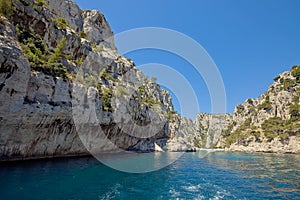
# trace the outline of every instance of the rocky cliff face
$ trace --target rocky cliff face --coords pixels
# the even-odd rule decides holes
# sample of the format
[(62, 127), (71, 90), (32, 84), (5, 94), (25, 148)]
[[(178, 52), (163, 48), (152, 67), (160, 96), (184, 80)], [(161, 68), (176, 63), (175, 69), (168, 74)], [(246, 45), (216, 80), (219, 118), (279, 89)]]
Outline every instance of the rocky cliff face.
[(257, 99), (249, 99), (243, 104), (237, 106), (234, 114), (221, 115), (199, 114), (194, 121), (181, 117), (173, 110), (172, 99), (168, 92), (161, 89), (159, 85), (150, 80), (139, 71), (131, 60), (119, 55), (114, 44), (113, 34), (104, 16), (98, 11), (83, 11), (71, 0), (18, 0), (5, 6), (5, 13), (0, 8), (0, 155), (0, 159), (16, 159), (78, 155), (111, 151), (129, 150), (145, 152), (150, 151), (182, 151), (196, 147), (203, 148), (226, 147), (231, 150), (300, 152), (299, 135), (299, 67), (295, 67), (290, 71), (279, 75), (267, 92)]
[(220, 141), (222, 131), (232, 122), (232, 115), (228, 114), (209, 114), (201, 113), (203, 114), (198, 114), (195, 120), (196, 134), (197, 132), (198, 137), (195, 138), (195, 145), (199, 147), (207, 148), (211, 148), (220, 147), (219, 141)]
[[(114, 45), (113, 34), (104, 16), (98, 11), (82, 11), (74, 2), (67, 0), (47, 0), (43, 1), (25, 0), (18, 0), (8, 7), (11, 11), (3, 13), (0, 19), (0, 153), (0, 159), (16, 159), (86, 154), (117, 150), (154, 151), (159, 149), (172, 150), (188, 148), (174, 145), (171, 139), (176, 140), (182, 135), (179, 116), (174, 112), (171, 98), (168, 92), (161, 89), (159, 85), (148, 79), (136, 68), (134, 62), (118, 54)], [(192, 123), (187, 120), (182, 123)]]
[(256, 99), (247, 99), (243, 104), (237, 105), (234, 114), (198, 114), (195, 121), (188, 125), (189, 127), (193, 126), (193, 130), (186, 130), (186, 134), (184, 134), (184, 140), (193, 148), (225, 148), (229, 151), (248, 151), (271, 152), (277, 152), (300, 153), (300, 106), (299, 102), (300, 94), (300, 66), (294, 66), (291, 70), (283, 73), (274, 79), (275, 81), (263, 95)]
[(299, 103), (300, 93), (300, 66), (294, 66), (291, 70), (283, 73), (274, 79), (275, 82), (270, 86), (267, 92), (257, 99), (248, 99), (242, 104), (237, 106), (232, 117), (232, 123), (227, 128), (223, 130), (222, 137), (220, 144), (229, 148), (228, 150), (258, 151), (267, 152), (287, 152), (300, 153), (300, 107)]

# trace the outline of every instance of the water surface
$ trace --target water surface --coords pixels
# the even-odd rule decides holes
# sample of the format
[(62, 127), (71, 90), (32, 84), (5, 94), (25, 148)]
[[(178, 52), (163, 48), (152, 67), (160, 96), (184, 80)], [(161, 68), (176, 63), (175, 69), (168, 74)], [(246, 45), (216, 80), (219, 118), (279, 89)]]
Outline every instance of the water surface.
[[(133, 174), (116, 171), (100, 163), (92, 157), (73, 158), (3, 163), (0, 164), (0, 195), (0, 199), (117, 199), (300, 199), (300, 155), (280, 154), (244, 153), (237, 153), (215, 152), (209, 154), (203, 158), (203, 153), (199, 152), (193, 153), (186, 153), (178, 160), (169, 166), (154, 172), (138, 174)], [(148, 157), (154, 157), (150, 153)]]

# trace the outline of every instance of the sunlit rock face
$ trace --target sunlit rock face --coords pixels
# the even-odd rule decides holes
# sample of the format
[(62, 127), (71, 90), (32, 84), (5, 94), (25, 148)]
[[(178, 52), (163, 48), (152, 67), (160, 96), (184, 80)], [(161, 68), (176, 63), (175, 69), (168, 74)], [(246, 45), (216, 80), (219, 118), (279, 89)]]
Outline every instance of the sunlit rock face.
[[(109, 151), (136, 151), (140, 152), (161, 151), (184, 151), (196, 148), (230, 147), (229, 150), (247, 150), (248, 146), (255, 150), (272, 151), (272, 147), (276, 145), (276, 151), (298, 152), (295, 147), (299, 145), (299, 120), (296, 112), (291, 113), (289, 108), (299, 106), (299, 80), (292, 71), (281, 74), (267, 92), (257, 99), (251, 99), (236, 108), (234, 114), (222, 115), (199, 114), (194, 121), (184, 118), (174, 112), (171, 96), (156, 83), (149, 79), (135, 66), (134, 62), (118, 53), (114, 43), (113, 34), (104, 16), (98, 11), (82, 11), (75, 2), (67, 0), (45, 0), (45, 4), (30, 0), (13, 1), (12, 14), (6, 17), (1, 16), (0, 23), (0, 159), (17, 159), (94, 154)], [(267, 137), (264, 127), (264, 121), (277, 117), (283, 120), (293, 120), (277, 139)], [(241, 132), (242, 138), (234, 137), (237, 131)]]
[(83, 11), (74, 2), (65, 0), (46, 0), (44, 5), (31, 0), (21, 0), (13, 3), (14, 14), (6, 18), (1, 15), (0, 26), (0, 62), (1, 66), (0, 91), (0, 153), (1, 159), (16, 159), (78, 155), (111, 151), (127, 150), (144, 152), (168, 150), (168, 142), (171, 137), (175, 137), (180, 127), (170, 118), (180, 118), (173, 110), (172, 99), (168, 92), (161, 89), (159, 85), (149, 79), (135, 66), (134, 62), (117, 53), (113, 39), (113, 34), (104, 16), (98, 11)]

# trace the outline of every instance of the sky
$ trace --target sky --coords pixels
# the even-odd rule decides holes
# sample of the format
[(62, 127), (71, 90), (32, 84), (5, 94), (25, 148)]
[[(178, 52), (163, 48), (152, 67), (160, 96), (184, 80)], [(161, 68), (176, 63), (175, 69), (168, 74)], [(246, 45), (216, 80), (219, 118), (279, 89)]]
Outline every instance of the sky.
[[(242, 103), (249, 98), (256, 98), (265, 92), (278, 74), (288, 70), (294, 65), (300, 65), (300, 1), (296, 0), (194, 0), (187, 1), (179, 0), (100, 0), (75, 0), (82, 9), (97, 9), (104, 14), (111, 27), (112, 31), (116, 34), (136, 28), (149, 27), (161, 27), (177, 31), (188, 36), (200, 44), (210, 56), (216, 65), (222, 78), (226, 93), (226, 112), (232, 113), (236, 105)], [(178, 97), (176, 100), (176, 92), (171, 88), (175, 109), (181, 112), (183, 107), (188, 107), (183, 115), (192, 118), (199, 112), (214, 113), (225, 111), (212, 109), (212, 102), (208, 87), (204, 80), (188, 61), (172, 53), (155, 49), (144, 49), (127, 53), (126, 56), (132, 59), (138, 67), (150, 63), (157, 63), (168, 66), (179, 72), (189, 83), (196, 95), (199, 108), (194, 108), (189, 100), (190, 96), (186, 93), (184, 98)], [(179, 85), (177, 89), (183, 94), (187, 91), (186, 87)], [(164, 82), (159, 75), (158, 82)], [(147, 76), (147, 71), (142, 69)], [(176, 79), (178, 77), (168, 77)]]

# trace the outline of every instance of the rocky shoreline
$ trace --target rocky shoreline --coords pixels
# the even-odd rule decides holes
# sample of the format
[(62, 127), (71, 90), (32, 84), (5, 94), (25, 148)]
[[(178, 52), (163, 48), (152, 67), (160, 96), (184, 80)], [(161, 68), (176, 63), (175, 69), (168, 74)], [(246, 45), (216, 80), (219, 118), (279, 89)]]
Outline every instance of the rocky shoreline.
[(248, 146), (239, 145), (235, 144), (230, 146), (231, 147), (224, 149), (227, 151), (233, 151), (252, 152), (256, 152), (275, 153), (287, 153), (300, 154), (300, 137), (290, 136), (289, 141), (285, 143), (285, 144), (281, 142), (279, 138), (275, 138), (273, 141), (269, 142), (263, 142), (259, 143), (253, 142), (249, 143)]

